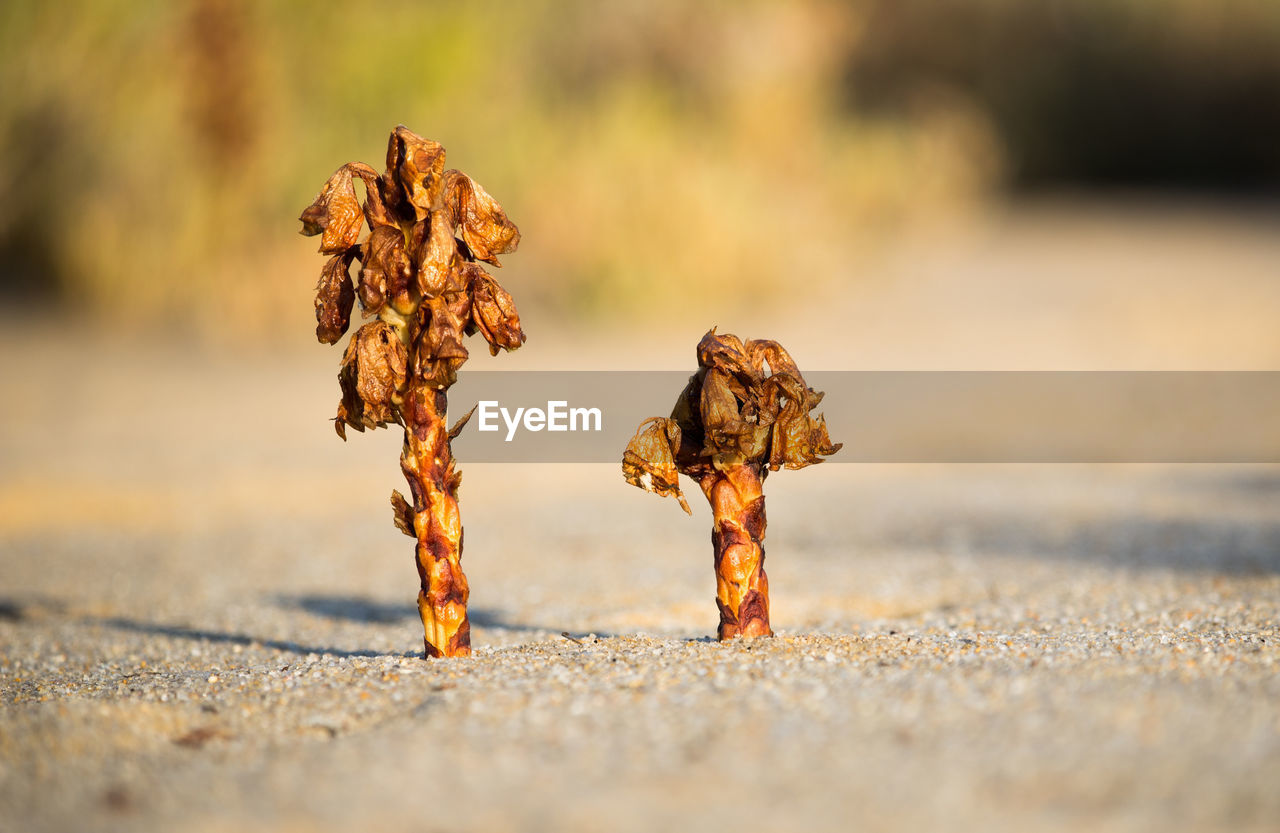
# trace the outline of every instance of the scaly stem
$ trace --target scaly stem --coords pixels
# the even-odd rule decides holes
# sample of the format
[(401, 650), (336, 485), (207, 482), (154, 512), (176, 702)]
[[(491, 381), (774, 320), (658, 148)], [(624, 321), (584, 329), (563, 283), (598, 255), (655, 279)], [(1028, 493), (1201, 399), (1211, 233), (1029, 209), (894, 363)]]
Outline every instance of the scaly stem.
[(755, 463), (745, 463), (722, 470), (713, 469), (698, 480), (713, 509), (713, 539), (717, 585), (717, 603), (720, 613), (718, 636), (721, 641), (736, 637), (772, 636), (769, 618), (768, 583), (764, 568), (764, 550), (762, 546), (766, 523), (761, 468)]
[(454, 468), (446, 419), (448, 394), (442, 389), (433, 389), (420, 380), (412, 380), (402, 406), (405, 423), (405, 442), (401, 460), (402, 470), (411, 488), (413, 500), (413, 527), (416, 539), (416, 561), (421, 583), (418, 605), (424, 629), (425, 654), (429, 657), (470, 656), (470, 627), (466, 609), (470, 589), (461, 568), (462, 528), (456, 494), (461, 477)]

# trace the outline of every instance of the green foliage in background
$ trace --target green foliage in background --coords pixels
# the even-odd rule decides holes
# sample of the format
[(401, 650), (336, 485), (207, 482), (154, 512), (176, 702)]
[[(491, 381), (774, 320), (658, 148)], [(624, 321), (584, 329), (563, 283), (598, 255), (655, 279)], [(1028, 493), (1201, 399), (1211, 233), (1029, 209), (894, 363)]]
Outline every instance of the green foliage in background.
[[(1008, 156), (990, 106), (974, 84), (921, 82), (900, 86), (902, 107), (862, 107), (859, 56), (872, 55), (876, 73), (898, 65), (880, 35), (885, 3), (676, 2), (256, 3), (245, 0), (76, 0), (55, 4), (10, 0), (0, 11), (0, 139), (0, 253), (4, 286), (48, 291), (36, 297), (85, 306), (124, 321), (161, 321), (233, 333), (299, 326), (310, 314), (313, 244), (296, 236), (296, 217), (335, 167), (359, 159), (381, 168), (386, 134), (399, 122), (447, 146), (451, 166), (466, 169), (503, 203), (524, 234), (519, 265), (504, 279), (521, 301), (580, 317), (713, 310), (733, 296), (768, 300), (793, 281), (840, 281), (858, 275), (859, 246), (906, 217), (971, 208), (1000, 187)], [(1110, 14), (1119, 6), (1165, 40), (1198, 30), (1184, 21), (1226, 20), (1205, 1), (1080, 0), (1073, 6)], [(915, 3), (914, 24), (895, 28), (906, 56), (918, 45), (924, 3)], [(998, 16), (1019, 5), (1017, 0), (983, 0), (972, 8)], [(1280, 21), (1280, 13), (1250, 13), (1248, 28)], [(958, 45), (945, 37), (926, 48), (941, 53)]]

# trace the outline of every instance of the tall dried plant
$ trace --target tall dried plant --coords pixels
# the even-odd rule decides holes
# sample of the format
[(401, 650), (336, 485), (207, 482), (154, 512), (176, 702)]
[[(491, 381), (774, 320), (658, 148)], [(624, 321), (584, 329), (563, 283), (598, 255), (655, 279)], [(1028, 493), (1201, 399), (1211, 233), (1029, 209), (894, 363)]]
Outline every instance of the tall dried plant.
[[(463, 535), (457, 496), (460, 478), (451, 453), (451, 443), (471, 414), (447, 428), (447, 393), (468, 354), (462, 338), (478, 332), (487, 340), (491, 354), (518, 348), (525, 340), (513, 299), (479, 263), (501, 266), (496, 256), (516, 250), (520, 233), (499, 204), (478, 184), (458, 170), (445, 170), (445, 148), (400, 126), (390, 135), (385, 171), (380, 175), (368, 165), (352, 162), (339, 168), (300, 217), (303, 235), (321, 235), (320, 253), (328, 255), (316, 291), (317, 339), (333, 345), (346, 333), (356, 297), (367, 321), (349, 341), (338, 372), (342, 395), (334, 421), (336, 431), (345, 441), (347, 426), (359, 431), (395, 423), (405, 427), (401, 465), (413, 502), (394, 490), (391, 499), (396, 526), (416, 541), (415, 556), (421, 587), (418, 598), (427, 657), (449, 657), (470, 655), (469, 588), (460, 563)], [(356, 195), (355, 180), (363, 182), (364, 202)], [(350, 265), (358, 261), (361, 267), (353, 283)], [(366, 223), (370, 233), (360, 242)]]

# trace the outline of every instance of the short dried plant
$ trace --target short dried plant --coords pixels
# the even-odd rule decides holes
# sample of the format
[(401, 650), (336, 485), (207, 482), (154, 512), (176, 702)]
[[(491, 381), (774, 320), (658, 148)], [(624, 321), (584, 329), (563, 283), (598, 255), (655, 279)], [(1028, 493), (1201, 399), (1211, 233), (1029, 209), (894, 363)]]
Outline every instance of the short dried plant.
[(742, 341), (732, 334), (717, 334), (714, 329), (705, 335), (697, 347), (698, 369), (680, 395), (669, 418), (654, 417), (642, 423), (625, 450), (621, 468), (628, 483), (663, 496), (672, 496), (691, 514), (678, 482), (681, 473), (696, 481), (712, 506), (713, 544), (719, 614), (718, 638), (771, 636), (768, 583), (764, 568), (765, 505), (762, 484), (769, 472), (782, 468), (797, 469), (816, 464), (842, 446), (831, 442), (823, 416), (810, 416), (824, 395), (808, 387), (792, 357), (774, 340)]

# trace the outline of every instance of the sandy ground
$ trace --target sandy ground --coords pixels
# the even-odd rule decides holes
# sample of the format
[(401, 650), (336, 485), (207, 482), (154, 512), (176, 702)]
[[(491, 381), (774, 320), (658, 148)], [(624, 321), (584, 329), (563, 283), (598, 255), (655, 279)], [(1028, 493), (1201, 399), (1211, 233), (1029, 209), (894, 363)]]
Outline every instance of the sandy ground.
[[(470, 660), (421, 661), (411, 543), (392, 528), (386, 495), (399, 484), (397, 439), (387, 431), (341, 443), (332, 435), (334, 351), (202, 349), (166, 342), (63, 338), (55, 328), (12, 325), (0, 337), (0, 370), (7, 390), (0, 445), (0, 831), (142, 830), (249, 831), (423, 830), (536, 831), (699, 829), (1276, 830), (1280, 817), (1280, 466), (824, 466), (769, 478), (768, 562), (777, 639), (726, 645), (708, 640), (716, 624), (707, 508), (687, 519), (676, 506), (626, 487), (614, 466), (466, 465), (462, 496), (476, 653)], [(1216, 312), (1237, 314), (1235, 326), (1197, 332), (1186, 355), (1158, 351), (1183, 325), (1172, 313), (1084, 355), (1079, 366), (1274, 366), (1279, 289), (1258, 277), (1277, 251), (1264, 236), (1233, 250), (1241, 281), (1216, 294)], [(901, 322), (857, 338), (886, 366), (922, 366), (921, 333), (968, 344), (958, 354), (982, 359), (985, 342)], [(916, 258), (922, 297), (946, 297), (935, 274), (1015, 272), (1025, 233), (993, 259), (989, 244), (947, 268)], [(1086, 335), (1044, 326), (1041, 339), (1009, 363), (1065, 366)], [(859, 307), (863, 316), (912, 308), (900, 281)], [(1006, 312), (995, 308), (963, 325), (998, 339)], [(1189, 311), (1194, 281), (1177, 277), (1165, 302)], [(572, 346), (548, 338), (547, 355), (564, 358)]]

